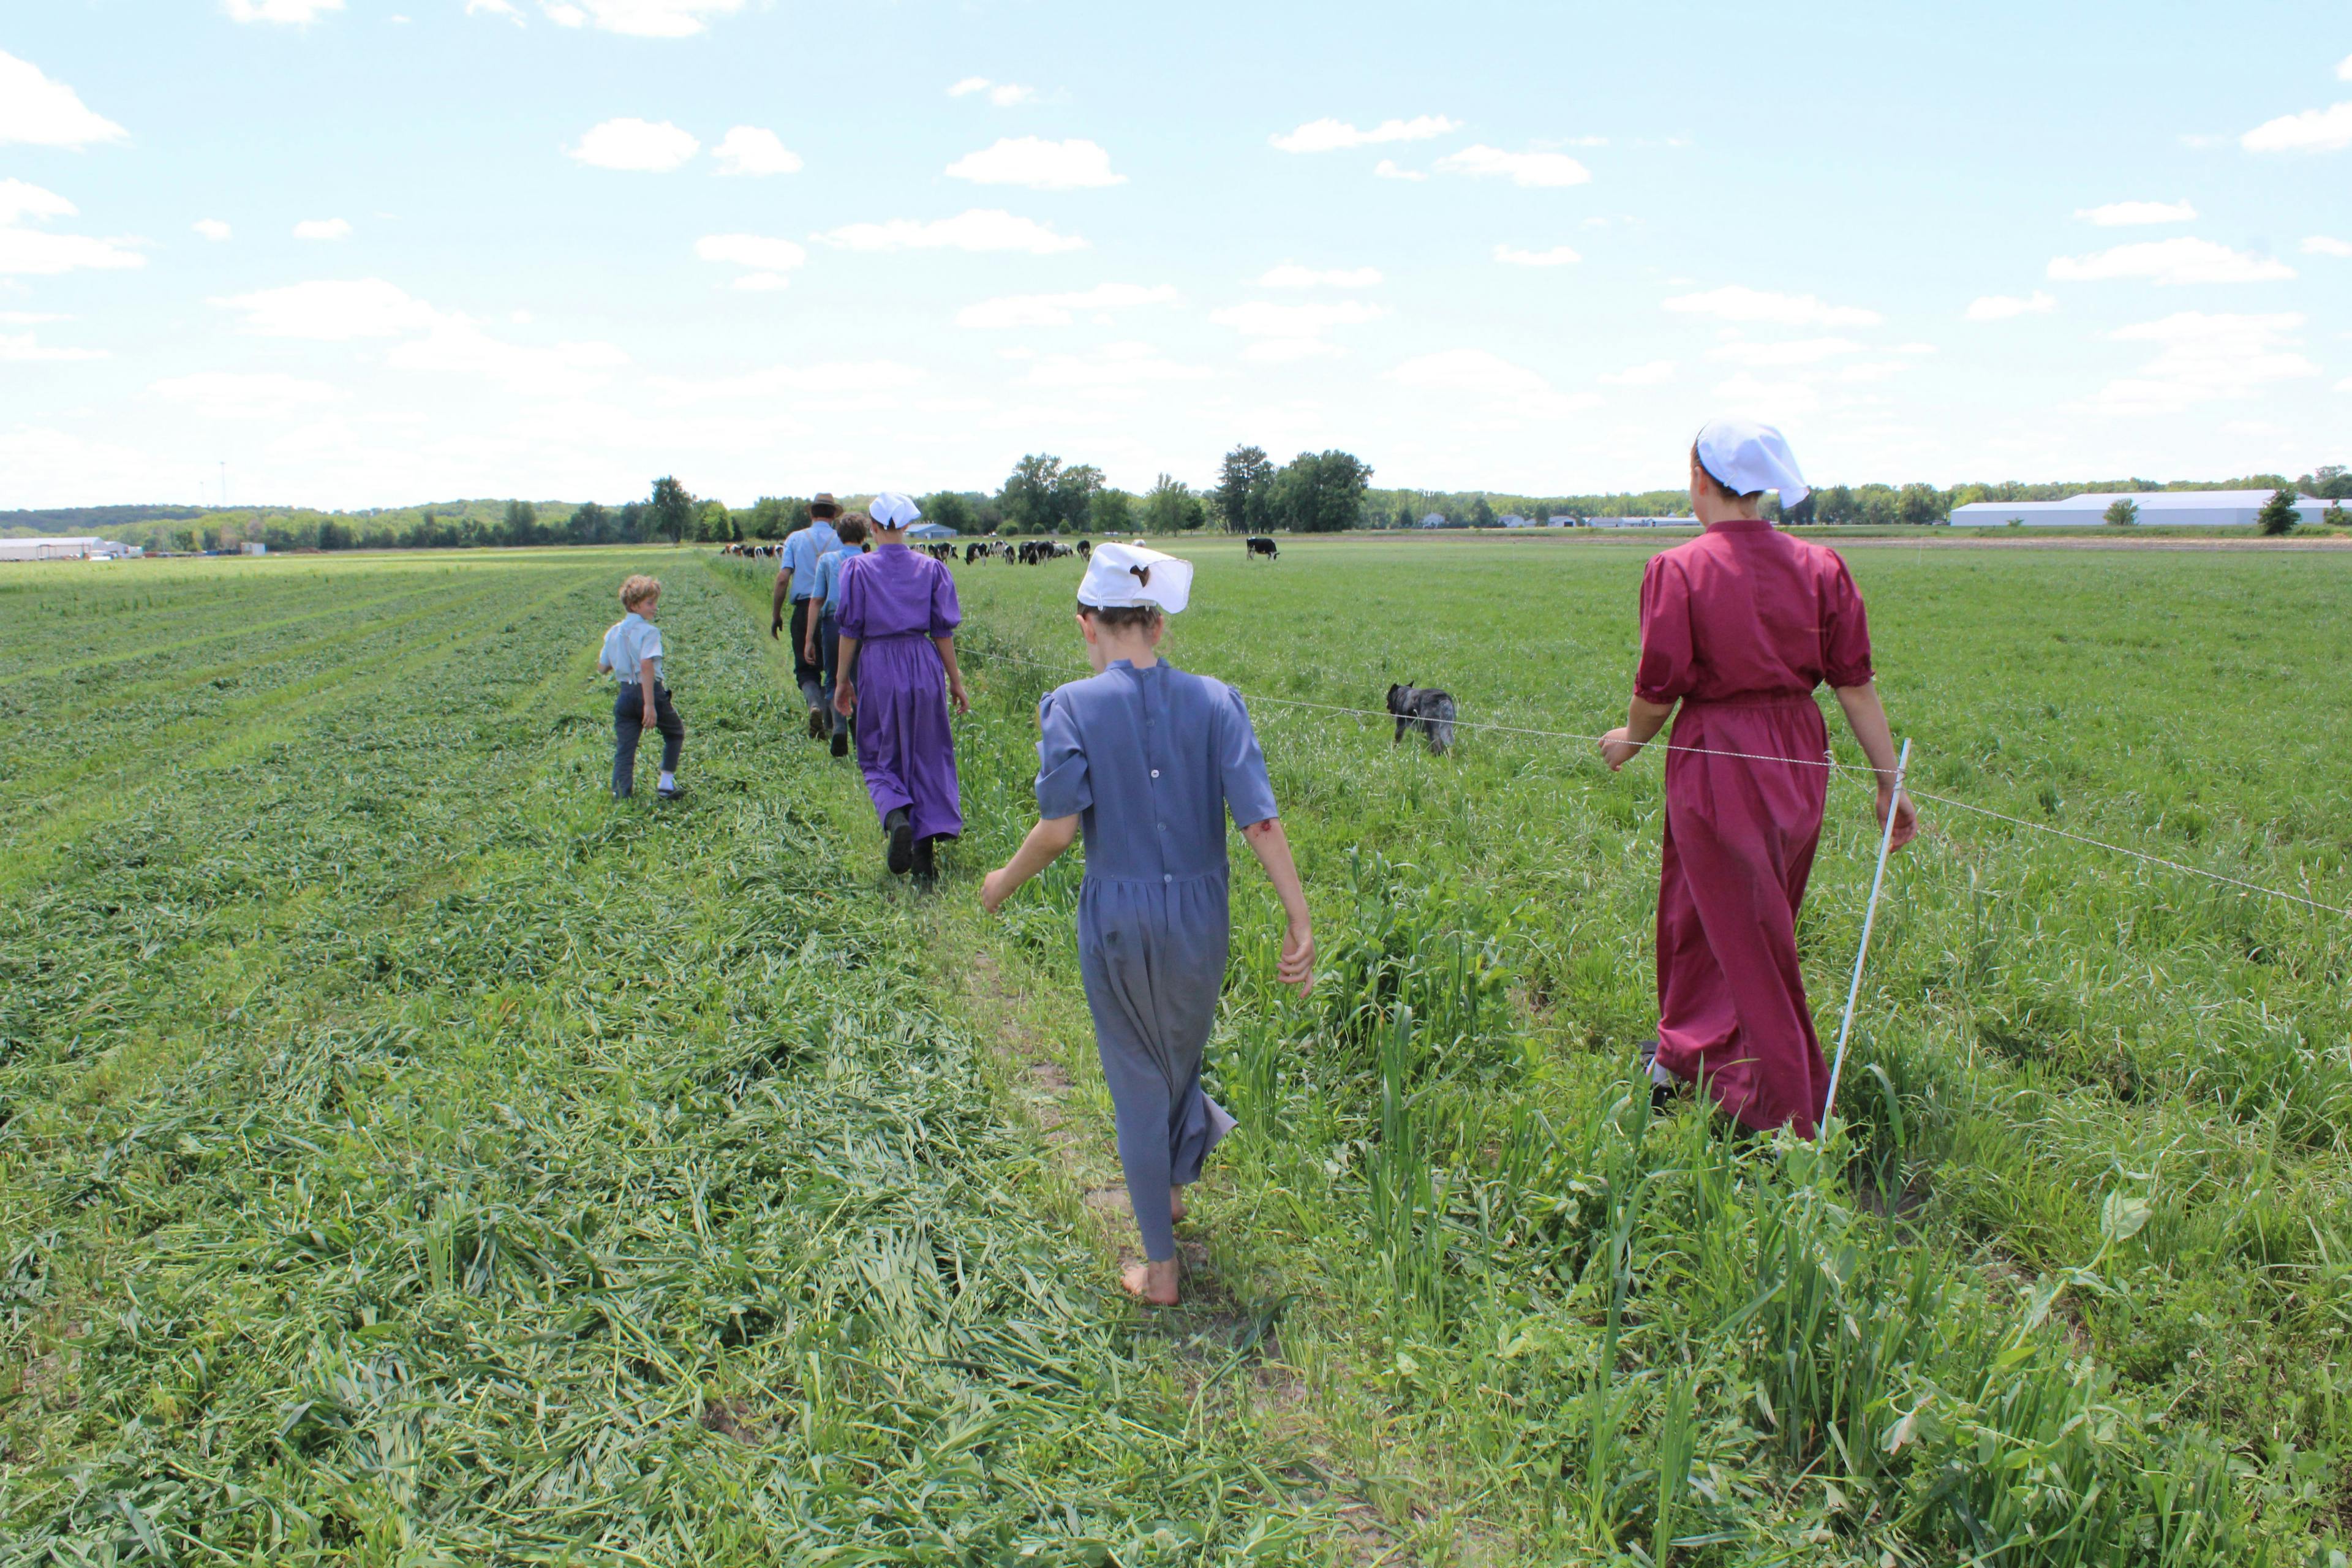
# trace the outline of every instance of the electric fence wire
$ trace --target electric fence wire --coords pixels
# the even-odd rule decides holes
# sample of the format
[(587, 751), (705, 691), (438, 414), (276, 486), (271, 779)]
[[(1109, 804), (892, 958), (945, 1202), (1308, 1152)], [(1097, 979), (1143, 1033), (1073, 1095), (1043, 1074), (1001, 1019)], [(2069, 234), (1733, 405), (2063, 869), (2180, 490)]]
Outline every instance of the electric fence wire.
[[(1906, 782), (1902, 792), (1913, 800), (1931, 802), (2172, 870), (2352, 920), (2352, 910), (2103, 840), (1910, 786)], [(1799, 758), (1682, 745), (1654, 740), (1644, 748), (1829, 769), (1832, 777), (1844, 776), (1875, 788), (1879, 772), (1874, 767), (1840, 763), (1832, 757)], [(1253, 706), (1272, 704), (1391, 721), (1400, 717), (1394, 712), (1243, 691), (1244, 701)], [(1531, 728), (1455, 718), (1454, 728), (1528, 737), (1599, 743), (1602, 735)], [(1074, 678), (1083, 673), (1067, 664), (1038, 660), (992, 647), (975, 649), (983, 658), (1018, 664)]]

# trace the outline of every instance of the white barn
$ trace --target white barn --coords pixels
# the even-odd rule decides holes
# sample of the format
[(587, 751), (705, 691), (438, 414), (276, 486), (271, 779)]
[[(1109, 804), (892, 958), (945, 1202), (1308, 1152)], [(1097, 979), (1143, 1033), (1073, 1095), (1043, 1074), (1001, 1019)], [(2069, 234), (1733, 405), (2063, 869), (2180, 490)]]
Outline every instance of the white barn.
[[(2252, 526), (2258, 512), (2275, 492), (2265, 489), (2210, 491), (2094, 492), (2049, 502), (1976, 502), (1953, 509), (1949, 521), (1954, 527), (2007, 527), (2013, 520), (2027, 527), (2104, 527), (2106, 509), (2117, 500), (2131, 500), (2138, 509), (2138, 523), (2143, 526)], [(2297, 501), (2297, 510), (2305, 525), (2316, 525), (2329, 502), (2305, 498)]]
[(0, 561), (29, 561), (75, 559), (108, 559), (142, 554), (141, 547), (126, 545), (97, 536), (26, 536), (0, 539)]

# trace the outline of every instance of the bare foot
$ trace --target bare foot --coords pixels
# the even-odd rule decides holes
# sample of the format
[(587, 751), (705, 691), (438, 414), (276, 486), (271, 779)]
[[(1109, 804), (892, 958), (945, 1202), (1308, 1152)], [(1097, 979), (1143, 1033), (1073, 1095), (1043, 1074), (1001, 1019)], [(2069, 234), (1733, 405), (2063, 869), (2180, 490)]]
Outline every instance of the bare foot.
[(1178, 1259), (1170, 1259), (1130, 1266), (1122, 1270), (1121, 1284), (1129, 1294), (1149, 1304), (1172, 1306), (1179, 1300)]
[(1171, 1188), (1171, 1214), (1172, 1222), (1181, 1223), (1186, 1217), (1189, 1211), (1181, 1194), (1181, 1189)]

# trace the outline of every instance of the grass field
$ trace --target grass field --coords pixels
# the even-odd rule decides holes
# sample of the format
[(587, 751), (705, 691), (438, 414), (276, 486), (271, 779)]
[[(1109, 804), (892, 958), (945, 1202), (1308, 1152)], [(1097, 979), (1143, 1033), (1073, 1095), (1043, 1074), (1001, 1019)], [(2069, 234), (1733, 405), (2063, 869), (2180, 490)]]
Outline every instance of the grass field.
[[(1843, 1106), (1853, 1126), (1821, 1148), (1731, 1148), (1693, 1112), (1651, 1123), (1628, 1063), (1652, 1023), (1647, 940), (1660, 801), (1654, 757), (1611, 777), (1579, 742), (1476, 731), (1446, 760), (1391, 746), (1381, 723), (1262, 700), (1255, 710), (1318, 917), (1325, 974), (1305, 1004), (1271, 987), (1276, 910), (1253, 873), (1238, 876), (1236, 963), (1211, 1068), (1244, 1129), (1220, 1152), (1183, 1237), (1195, 1270), (1185, 1309), (1145, 1315), (1117, 1299), (1108, 1126), (1071, 945), (1076, 856), (988, 922), (973, 890), (1026, 826), (1035, 696), (1076, 669), (1072, 564), (959, 567), (976, 710), (959, 725), (969, 828), (933, 900), (891, 888), (853, 773), (797, 738), (758, 569), (660, 550), (0, 568), (0, 685), (15, 730), (0, 778), (0, 1561), (1111, 1563), (2337, 1563), (2352, 1541), (2352, 1170), (2346, 921), (1948, 808), (1890, 874)], [(1925, 790), (2347, 906), (2352, 561), (2335, 556), (1863, 549), (1851, 557), (1872, 606), (1884, 689)], [(1265, 698), (1374, 709), (1391, 678), (1449, 686), (1471, 720), (1589, 734), (1622, 714), (1643, 542), (1362, 540), (1291, 546), (1270, 566), (1212, 541), (1170, 655)], [(606, 800), (609, 694), (589, 673), (621, 574), (661, 573), (691, 800)], [(1874, 847), (1863, 792), (1840, 784), (1801, 932), (1818, 1013), (1834, 1024)]]

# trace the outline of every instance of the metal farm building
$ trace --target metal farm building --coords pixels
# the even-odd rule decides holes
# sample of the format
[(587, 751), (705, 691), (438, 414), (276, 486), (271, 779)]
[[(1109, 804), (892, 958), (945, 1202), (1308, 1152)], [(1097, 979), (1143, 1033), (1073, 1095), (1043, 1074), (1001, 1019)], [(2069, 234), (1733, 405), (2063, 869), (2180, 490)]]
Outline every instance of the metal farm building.
[[(2117, 500), (2129, 500), (2137, 505), (2139, 525), (2161, 527), (2195, 526), (2252, 526), (2259, 510), (2272, 498), (2273, 490), (2237, 490), (2088, 493), (2050, 502), (1976, 502), (1954, 509), (1949, 519), (1953, 527), (2007, 527), (2013, 520), (2027, 527), (2104, 527), (2106, 509)], [(2305, 498), (2296, 503), (2303, 523), (2317, 525), (2328, 502)]]

